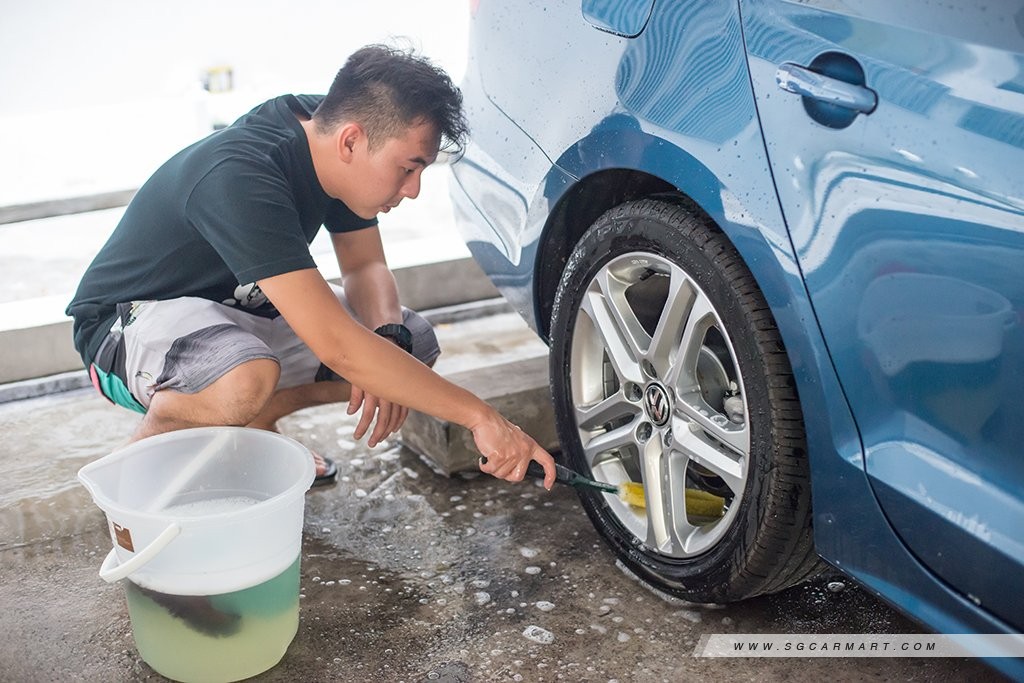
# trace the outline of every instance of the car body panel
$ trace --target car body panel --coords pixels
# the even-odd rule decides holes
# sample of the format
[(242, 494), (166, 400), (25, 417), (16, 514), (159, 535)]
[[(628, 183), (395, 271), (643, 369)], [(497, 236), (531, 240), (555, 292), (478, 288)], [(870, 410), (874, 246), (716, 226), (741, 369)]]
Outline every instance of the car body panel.
[[(1010, 400), (1024, 371), (1024, 174), (1024, 37), (1011, 41), (1004, 28), (1013, 23), (1013, 3), (993, 3), (975, 23), (962, 6), (909, 3), (793, 3), (780, 0), (741, 0), (753, 86), (778, 191), (813, 305), (863, 439), (867, 467), (884, 510), (905, 543), (927, 567), (1002, 618), (1020, 625), (1024, 611), (1024, 498), (1024, 456), (1024, 402)], [(878, 106), (838, 129), (812, 121), (805, 98), (780, 90), (775, 73), (781, 64), (808, 65), (822, 57), (859, 63)], [(911, 28), (904, 23), (909, 11), (922, 18)], [(979, 559), (965, 564), (962, 552)]]
[(654, 0), (582, 0), (582, 13), (585, 19), (595, 27), (608, 32), (626, 37), (634, 37), (640, 34), (646, 25), (654, 5)]
[(977, 605), (929, 571), (906, 547), (882, 512), (865, 471), (864, 453), (843, 386), (839, 383), (776, 192), (747, 67), (739, 1), (657, 2), (643, 30), (635, 39), (612, 35), (586, 21), (579, 2), (479, 3), (472, 21), (469, 69), (464, 83), (472, 140), (464, 159), (454, 166), (453, 198), (459, 228), (476, 258), (509, 301), (541, 336), (547, 335), (551, 274), (558, 276), (581, 224), (588, 225), (607, 209), (634, 195), (607, 182), (624, 178), (674, 188), (693, 199), (729, 236), (766, 295), (785, 341), (805, 413), (814, 502), (815, 543), (820, 554), (905, 611), (940, 632), (1013, 632), (1015, 628)]

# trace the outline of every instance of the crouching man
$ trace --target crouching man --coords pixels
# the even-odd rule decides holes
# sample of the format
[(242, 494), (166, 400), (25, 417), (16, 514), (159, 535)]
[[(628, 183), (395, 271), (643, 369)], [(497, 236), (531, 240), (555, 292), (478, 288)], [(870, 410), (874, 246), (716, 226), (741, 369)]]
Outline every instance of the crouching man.
[[(325, 96), (281, 96), (260, 105), (231, 125), (182, 150), (161, 166), (136, 194), (113, 233), (88, 268), (67, 311), (74, 319), (74, 340), (95, 385), (110, 401), (144, 414), (132, 440), (183, 428), (227, 424), (272, 430), (280, 417), (310, 406), (349, 401), (349, 414), (362, 410), (354, 435), (373, 446), (399, 429), (410, 408), (468, 427), (482, 455), (481, 470), (508, 481), (521, 481), (531, 459), (543, 464), (549, 489), (555, 476), (552, 458), (529, 437), (473, 394), (448, 382), (429, 369), (440, 351), (432, 329), (421, 316), (400, 306), (396, 282), (385, 260), (376, 216), (419, 194), (422, 174), (443, 149), (458, 149), (466, 134), (461, 94), (444, 72), (419, 56), (382, 46), (366, 46), (350, 56)], [(308, 247), (322, 225), (329, 231), (341, 271), (343, 287), (331, 286), (318, 272)], [(316, 456), (317, 484), (332, 481), (337, 468), (327, 459)]]

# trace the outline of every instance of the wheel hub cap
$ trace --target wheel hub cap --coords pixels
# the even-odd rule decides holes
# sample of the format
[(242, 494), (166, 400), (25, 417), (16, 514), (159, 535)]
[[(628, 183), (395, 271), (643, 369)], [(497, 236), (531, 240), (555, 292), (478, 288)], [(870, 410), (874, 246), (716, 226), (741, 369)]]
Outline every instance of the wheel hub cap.
[(656, 427), (662, 427), (667, 424), (671, 416), (671, 404), (667, 390), (660, 383), (654, 382), (647, 386), (644, 393), (643, 402), (644, 408), (647, 415)]

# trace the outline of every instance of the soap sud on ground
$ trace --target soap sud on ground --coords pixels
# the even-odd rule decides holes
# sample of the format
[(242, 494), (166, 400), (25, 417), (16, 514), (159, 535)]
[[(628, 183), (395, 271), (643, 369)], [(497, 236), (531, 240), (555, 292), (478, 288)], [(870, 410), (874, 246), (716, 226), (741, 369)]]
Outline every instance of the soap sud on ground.
[(555, 637), (553, 633), (539, 626), (533, 625), (529, 625), (523, 632), (523, 636), (529, 640), (542, 644), (549, 644), (555, 641)]

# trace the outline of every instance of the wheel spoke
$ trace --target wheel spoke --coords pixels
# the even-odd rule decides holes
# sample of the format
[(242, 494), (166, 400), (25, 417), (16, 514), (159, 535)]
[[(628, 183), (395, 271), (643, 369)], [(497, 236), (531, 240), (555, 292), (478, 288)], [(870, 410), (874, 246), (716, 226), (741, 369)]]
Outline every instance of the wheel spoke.
[(695, 291), (693, 300), (688, 309), (688, 316), (680, 339), (679, 348), (664, 380), (669, 387), (677, 387), (681, 392), (686, 393), (697, 388), (696, 368), (700, 350), (704, 342), (705, 333), (716, 321), (717, 317), (710, 301), (703, 295)]
[(611, 396), (595, 404), (587, 406), (576, 406), (576, 421), (579, 429), (591, 431), (599, 428), (611, 421), (625, 417), (636, 418), (641, 412), (641, 408), (626, 398), (622, 389)]
[(635, 358), (640, 359), (639, 350), (648, 346), (650, 339), (626, 298), (626, 290), (631, 283), (622, 281), (610, 268), (601, 271), (595, 279), (595, 283), (609, 305), (610, 312), (614, 317), (616, 326), (629, 341), (629, 345), (635, 354)]
[(583, 298), (580, 309), (591, 318), (594, 327), (621, 382), (643, 383), (639, 363), (640, 355), (633, 330), (640, 327), (624, 299), (616, 290), (605, 270), (593, 280), (597, 287), (597, 292), (592, 288)]
[(745, 480), (745, 453), (737, 453), (730, 448), (720, 447), (705, 440), (705, 432), (701, 429), (693, 431), (685, 420), (676, 418), (673, 423), (674, 447), (691, 461), (709, 470), (722, 479), (735, 496), (742, 495)]
[(667, 376), (679, 349), (679, 334), (690, 313), (695, 297), (695, 293), (688, 280), (678, 268), (672, 268), (669, 289), (663, 310), (660, 316), (648, 349), (647, 357), (657, 370), (660, 376)]
[(686, 458), (677, 452), (666, 448), (660, 434), (655, 434), (644, 450), (644, 487), (647, 505), (647, 544), (662, 553), (675, 556), (687, 551), (687, 541), (696, 529), (688, 520), (686, 513), (685, 488)]
[(635, 438), (633, 433), (635, 420), (627, 424), (617, 428), (595, 436), (584, 444), (584, 454), (587, 464), (592, 466), (598, 461), (601, 454), (635, 444)]
[(663, 458), (664, 450), (660, 438), (655, 437), (649, 441), (643, 451), (643, 479), (646, 502), (647, 528), (646, 544), (652, 548), (665, 553), (671, 542), (670, 532), (671, 526), (671, 499), (665, 495), (666, 483), (664, 475), (665, 463)]
[(677, 416), (684, 418), (680, 422), (680, 428), (689, 431), (689, 422), (695, 422), (712, 440), (716, 441), (739, 455), (746, 455), (749, 451), (749, 430), (746, 423), (740, 424), (733, 423), (720, 413), (713, 413), (708, 409), (699, 392), (694, 392), (688, 395), (679, 397), (676, 404)]

